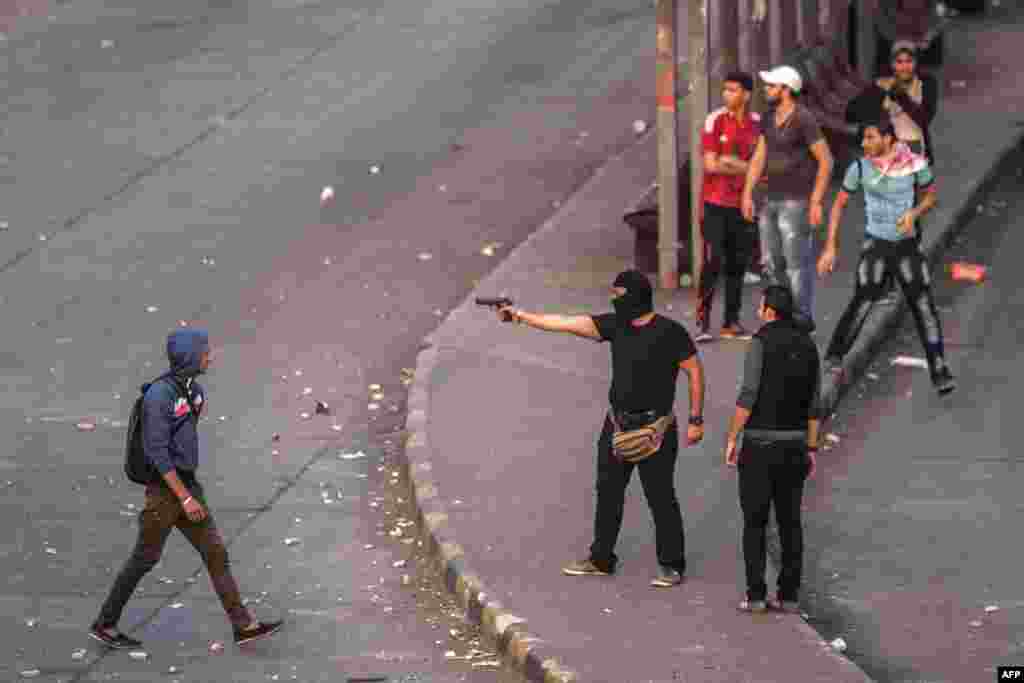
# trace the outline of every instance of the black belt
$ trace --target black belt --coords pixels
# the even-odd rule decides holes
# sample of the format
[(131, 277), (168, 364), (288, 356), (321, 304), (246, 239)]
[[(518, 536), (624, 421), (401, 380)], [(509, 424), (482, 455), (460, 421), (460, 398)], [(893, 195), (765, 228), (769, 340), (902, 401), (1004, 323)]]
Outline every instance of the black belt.
[(657, 410), (635, 411), (617, 411), (612, 409), (613, 417), (619, 428), (626, 431), (643, 427), (649, 425), (662, 416)]
[(754, 428), (744, 430), (744, 438), (752, 440), (773, 442), (778, 441), (806, 441), (807, 437), (806, 430), (795, 429), (791, 430), (777, 429)]

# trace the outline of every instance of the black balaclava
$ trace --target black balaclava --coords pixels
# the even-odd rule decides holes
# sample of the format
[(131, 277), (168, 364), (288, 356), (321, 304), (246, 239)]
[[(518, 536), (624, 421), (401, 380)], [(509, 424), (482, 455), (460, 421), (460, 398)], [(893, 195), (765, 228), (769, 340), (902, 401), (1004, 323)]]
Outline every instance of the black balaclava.
[(621, 321), (631, 321), (653, 311), (653, 289), (647, 277), (637, 270), (628, 270), (620, 273), (613, 282), (613, 287), (622, 287), (626, 289), (626, 293), (622, 296), (612, 299), (612, 303), (616, 314)]

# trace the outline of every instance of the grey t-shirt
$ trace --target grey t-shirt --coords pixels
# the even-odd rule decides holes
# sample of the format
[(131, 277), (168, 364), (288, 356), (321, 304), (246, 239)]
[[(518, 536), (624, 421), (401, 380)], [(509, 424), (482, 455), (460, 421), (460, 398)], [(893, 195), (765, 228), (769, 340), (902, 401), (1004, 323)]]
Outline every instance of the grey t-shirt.
[(810, 147), (824, 137), (814, 113), (797, 103), (795, 110), (781, 127), (776, 126), (774, 110), (762, 118), (762, 130), (766, 147), (766, 158), (763, 176), (764, 182), (757, 185), (757, 193), (763, 198), (808, 199), (813, 189), (818, 167), (817, 161), (810, 152)]

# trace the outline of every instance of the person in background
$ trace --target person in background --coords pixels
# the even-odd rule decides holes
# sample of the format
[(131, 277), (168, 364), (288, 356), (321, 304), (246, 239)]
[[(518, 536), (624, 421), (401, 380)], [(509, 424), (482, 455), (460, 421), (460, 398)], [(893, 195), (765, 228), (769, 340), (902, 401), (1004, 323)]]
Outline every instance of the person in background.
[(724, 77), (722, 95), (724, 106), (710, 113), (706, 119), (702, 135), (703, 163), (703, 215), (702, 228), (704, 247), (696, 315), (698, 331), (695, 341), (699, 343), (711, 341), (710, 318), (717, 281), (724, 273), (725, 287), (725, 308), (721, 337), (749, 339), (750, 335), (740, 322), (744, 275), (750, 263), (752, 247), (757, 240), (755, 225), (745, 219), (740, 209), (744, 181), (760, 132), (760, 115), (748, 109), (753, 85), (753, 78), (744, 72), (731, 72)]
[(767, 101), (774, 106), (774, 113), (762, 122), (762, 132), (746, 175), (741, 204), (743, 216), (752, 221), (755, 215), (755, 187), (758, 195), (758, 217), (762, 252), (767, 265), (767, 274), (771, 284), (787, 284), (796, 300), (798, 322), (811, 332), (816, 328), (813, 317), (815, 245), (815, 228), (822, 223), (824, 196), (828, 189), (832, 171), (833, 158), (816, 117), (795, 99), (803, 87), (801, 75), (791, 66), (780, 66), (759, 75), (765, 84)]
[(862, 146), (866, 157), (855, 160), (847, 170), (831, 211), (827, 241), (818, 262), (818, 273), (823, 275), (833, 272), (838, 255), (838, 227), (850, 195), (863, 190), (866, 206), (866, 233), (856, 274), (854, 295), (838, 322), (826, 352), (825, 363), (829, 372), (842, 377), (842, 359), (852, 347), (872, 307), (885, 292), (891, 279), (897, 280), (911, 309), (926, 356), (933, 383), (940, 396), (955, 390), (955, 381), (945, 360), (941, 323), (932, 297), (930, 268), (920, 246), (918, 220), (938, 203), (932, 172), (926, 160), (910, 151), (904, 143), (897, 141), (892, 123), (887, 121), (864, 126)]
[(888, 119), (892, 122), (898, 140), (905, 143), (912, 152), (925, 157), (930, 165), (934, 166), (934, 152), (930, 131), (930, 127), (937, 114), (938, 98), (938, 83), (932, 75), (918, 72), (916, 48), (908, 41), (898, 41), (893, 44), (891, 55), (892, 75), (879, 77), (874, 84), (866, 89), (850, 102), (847, 108), (847, 120), (858, 125), (863, 125)]

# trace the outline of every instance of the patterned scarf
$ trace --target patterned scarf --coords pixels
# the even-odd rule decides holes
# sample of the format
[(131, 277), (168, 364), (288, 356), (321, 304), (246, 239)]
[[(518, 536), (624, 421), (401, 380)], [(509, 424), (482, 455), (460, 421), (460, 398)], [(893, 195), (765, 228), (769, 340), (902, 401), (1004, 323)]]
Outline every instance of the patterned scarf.
[(894, 153), (891, 158), (886, 160), (874, 158), (869, 159), (872, 164), (881, 174), (876, 181), (880, 181), (882, 177), (904, 177), (918, 172), (927, 166), (927, 160), (923, 156), (913, 153), (907, 144), (897, 141), (894, 146)]

